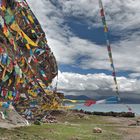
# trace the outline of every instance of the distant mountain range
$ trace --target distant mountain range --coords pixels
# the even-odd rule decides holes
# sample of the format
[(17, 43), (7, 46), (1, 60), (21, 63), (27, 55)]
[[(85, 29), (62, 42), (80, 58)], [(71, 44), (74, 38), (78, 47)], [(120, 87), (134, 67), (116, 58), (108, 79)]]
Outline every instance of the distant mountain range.
[(84, 95), (74, 96), (76, 95), (66, 95), (65, 97), (66, 99), (75, 100), (89, 100), (90, 98)]
[[(63, 90), (63, 92), (65, 96), (67, 99), (84, 100), (97, 100), (95, 101), (108, 98), (111, 96), (116, 96), (116, 93), (112, 91), (100, 91), (102, 90), (94, 91), (89, 91), (91, 90), (87, 91), (89, 90), (85, 91), (67, 90)], [(140, 104), (140, 94), (133, 93), (129, 92), (120, 92), (120, 96), (121, 100), (119, 103), (126, 104)]]

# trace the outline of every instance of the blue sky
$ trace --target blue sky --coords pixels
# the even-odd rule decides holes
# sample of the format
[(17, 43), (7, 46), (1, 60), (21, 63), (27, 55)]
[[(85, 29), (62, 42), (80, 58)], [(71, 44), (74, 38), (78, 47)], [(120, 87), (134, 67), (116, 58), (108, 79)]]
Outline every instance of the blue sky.
[[(64, 89), (83, 90), (83, 91), (90, 90), (96, 91), (101, 90), (114, 90), (114, 85), (113, 80), (111, 74), (111, 69), (107, 51), (106, 46), (102, 23), (99, 12), (98, 0), (58, 0), (60, 1), (52, 0), (29, 0), (28, 2), (31, 8), (39, 20), (46, 34), (47, 40), (48, 38), (48, 43), (52, 50), (57, 60), (59, 68), (59, 83), (58, 85), (60, 89)], [(118, 85), (119, 83), (119, 91), (124, 92), (140, 93), (140, 58), (139, 60), (140, 52), (140, 38), (139, 40), (140, 32), (140, 0), (124, 0), (126, 1), (118, 0), (117, 1), (111, 0), (103, 0), (103, 4), (105, 8), (107, 22), (109, 27), (110, 33), (110, 38), (115, 68), (116, 66)]]
[[(96, 44), (101, 45), (101, 47), (106, 47), (106, 40), (104, 35), (104, 31), (103, 27), (90, 27), (88, 23), (84, 20), (86, 19), (81, 19), (70, 17), (68, 18), (66, 18), (66, 22), (65, 23), (69, 28), (69, 29), (74, 35), (86, 40), (88, 40)], [(83, 69), (78, 66), (81, 61), (89, 57), (85, 54), (84, 56), (80, 56), (80, 55), (76, 57), (76, 63), (72, 65), (60, 64), (59, 63), (59, 67), (60, 71), (65, 72), (73, 72), (82, 74), (95, 73), (105, 73), (110, 75), (111, 74), (111, 70), (101, 69), (103, 68), (98, 69), (94, 68), (88, 69)], [(121, 35), (115, 35), (110, 29), (109, 34), (110, 42), (113, 43), (117, 42), (121, 39)], [(128, 71), (118, 71), (118, 76), (123, 76), (123, 75), (127, 76), (132, 72)], [(108, 53), (107, 50), (103, 53)]]

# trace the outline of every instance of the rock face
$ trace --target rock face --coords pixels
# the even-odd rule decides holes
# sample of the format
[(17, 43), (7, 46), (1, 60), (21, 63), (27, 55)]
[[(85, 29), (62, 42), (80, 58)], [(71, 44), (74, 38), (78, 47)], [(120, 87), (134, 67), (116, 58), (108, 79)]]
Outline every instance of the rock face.
[(52, 80), (57, 74), (58, 70), (56, 60), (47, 43), (44, 32), (41, 27), (38, 21), (25, 0), (1, 0), (0, 7), (0, 106), (8, 109), (11, 103), (14, 106), (18, 113), (19, 113), (28, 119), (34, 119), (44, 114), (48, 110), (55, 108), (55, 109), (59, 107), (60, 101), (59, 97), (53, 92), (48, 90), (48, 86), (51, 84)]

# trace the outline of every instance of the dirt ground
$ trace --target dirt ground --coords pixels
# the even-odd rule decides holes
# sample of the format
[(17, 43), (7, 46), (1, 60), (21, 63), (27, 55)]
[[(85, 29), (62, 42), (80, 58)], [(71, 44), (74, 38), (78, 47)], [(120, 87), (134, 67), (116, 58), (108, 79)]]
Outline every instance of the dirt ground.
[[(84, 125), (83, 129), (85, 132), (85, 124), (91, 124), (94, 126), (96, 126), (102, 128), (103, 132), (103, 136), (97, 137), (97, 140), (105, 140), (108, 138), (110, 138), (111, 135), (119, 135), (122, 137), (119, 140), (140, 140), (140, 117), (130, 118), (113, 117), (95, 116), (91, 116), (78, 113), (66, 112), (64, 114), (64, 112), (60, 115), (56, 115), (57, 120), (62, 123), (62, 127), (64, 127), (67, 121), (67, 124), (71, 124), (70, 127), (76, 127), (75, 130), (78, 130), (79, 126), (77, 125)], [(15, 127), (25, 126), (25, 122), (26, 123), (24, 119), (20, 117), (17, 113), (13, 111), (14, 112), (9, 112), (9, 119), (7, 120), (0, 119), (0, 127), (3, 128), (13, 129)], [(52, 127), (54, 130), (54, 127), (58, 128), (58, 130), (55, 130), (56, 132), (60, 130), (59, 123), (54, 126), (52, 125), (40, 126), (41, 129), (42, 127), (42, 133), (45, 127), (46, 130), (46, 127)], [(33, 126), (31, 127), (29, 127), (22, 130), (24, 134), (29, 129), (33, 129), (35, 132), (37, 128)], [(114, 139), (109, 139), (111, 140), (118, 140), (117, 138), (112, 138)], [(72, 131), (70, 128), (65, 127), (65, 129), (68, 129)], [(106, 139), (101, 139), (103, 138), (101, 137), (105, 138), (104, 135), (105, 133), (106, 138)], [(82, 128), (80, 131), (81, 132)], [(89, 129), (91, 129), (90, 127)], [(92, 140), (94, 140), (93, 138)], [(87, 128), (88, 130), (88, 127)], [(10, 134), (10, 131), (9, 132)], [(17, 132), (16, 133), (17, 135)], [(109, 134), (110, 132), (110, 135)]]
[(110, 123), (114, 123), (112, 125), (116, 126), (116, 130), (122, 135), (123, 135), (123, 140), (140, 140), (140, 122), (139, 124), (140, 120), (140, 117), (132, 118), (118, 118), (112, 117), (108, 117), (104, 119)]

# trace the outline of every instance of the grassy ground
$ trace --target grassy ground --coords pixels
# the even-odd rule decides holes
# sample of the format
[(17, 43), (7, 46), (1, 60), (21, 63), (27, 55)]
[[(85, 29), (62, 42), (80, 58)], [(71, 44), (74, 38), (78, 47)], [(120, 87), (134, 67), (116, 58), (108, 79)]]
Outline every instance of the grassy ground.
[[(17, 128), (9, 130), (5, 129), (0, 129), (0, 140), (120, 140), (122, 139), (122, 135), (117, 132), (115, 126), (112, 125), (112, 122), (110, 123), (106, 121), (105, 121), (104, 117), (96, 116), (80, 116), (79, 118), (79, 115), (68, 115), (64, 116), (62, 115), (58, 117), (59, 123), (55, 124), (44, 124), (39, 126), (35, 125), (33, 125), (29, 127), (25, 127)], [(103, 129), (103, 133), (99, 134), (97, 134), (93, 133), (93, 128), (95, 127), (99, 127)]]

